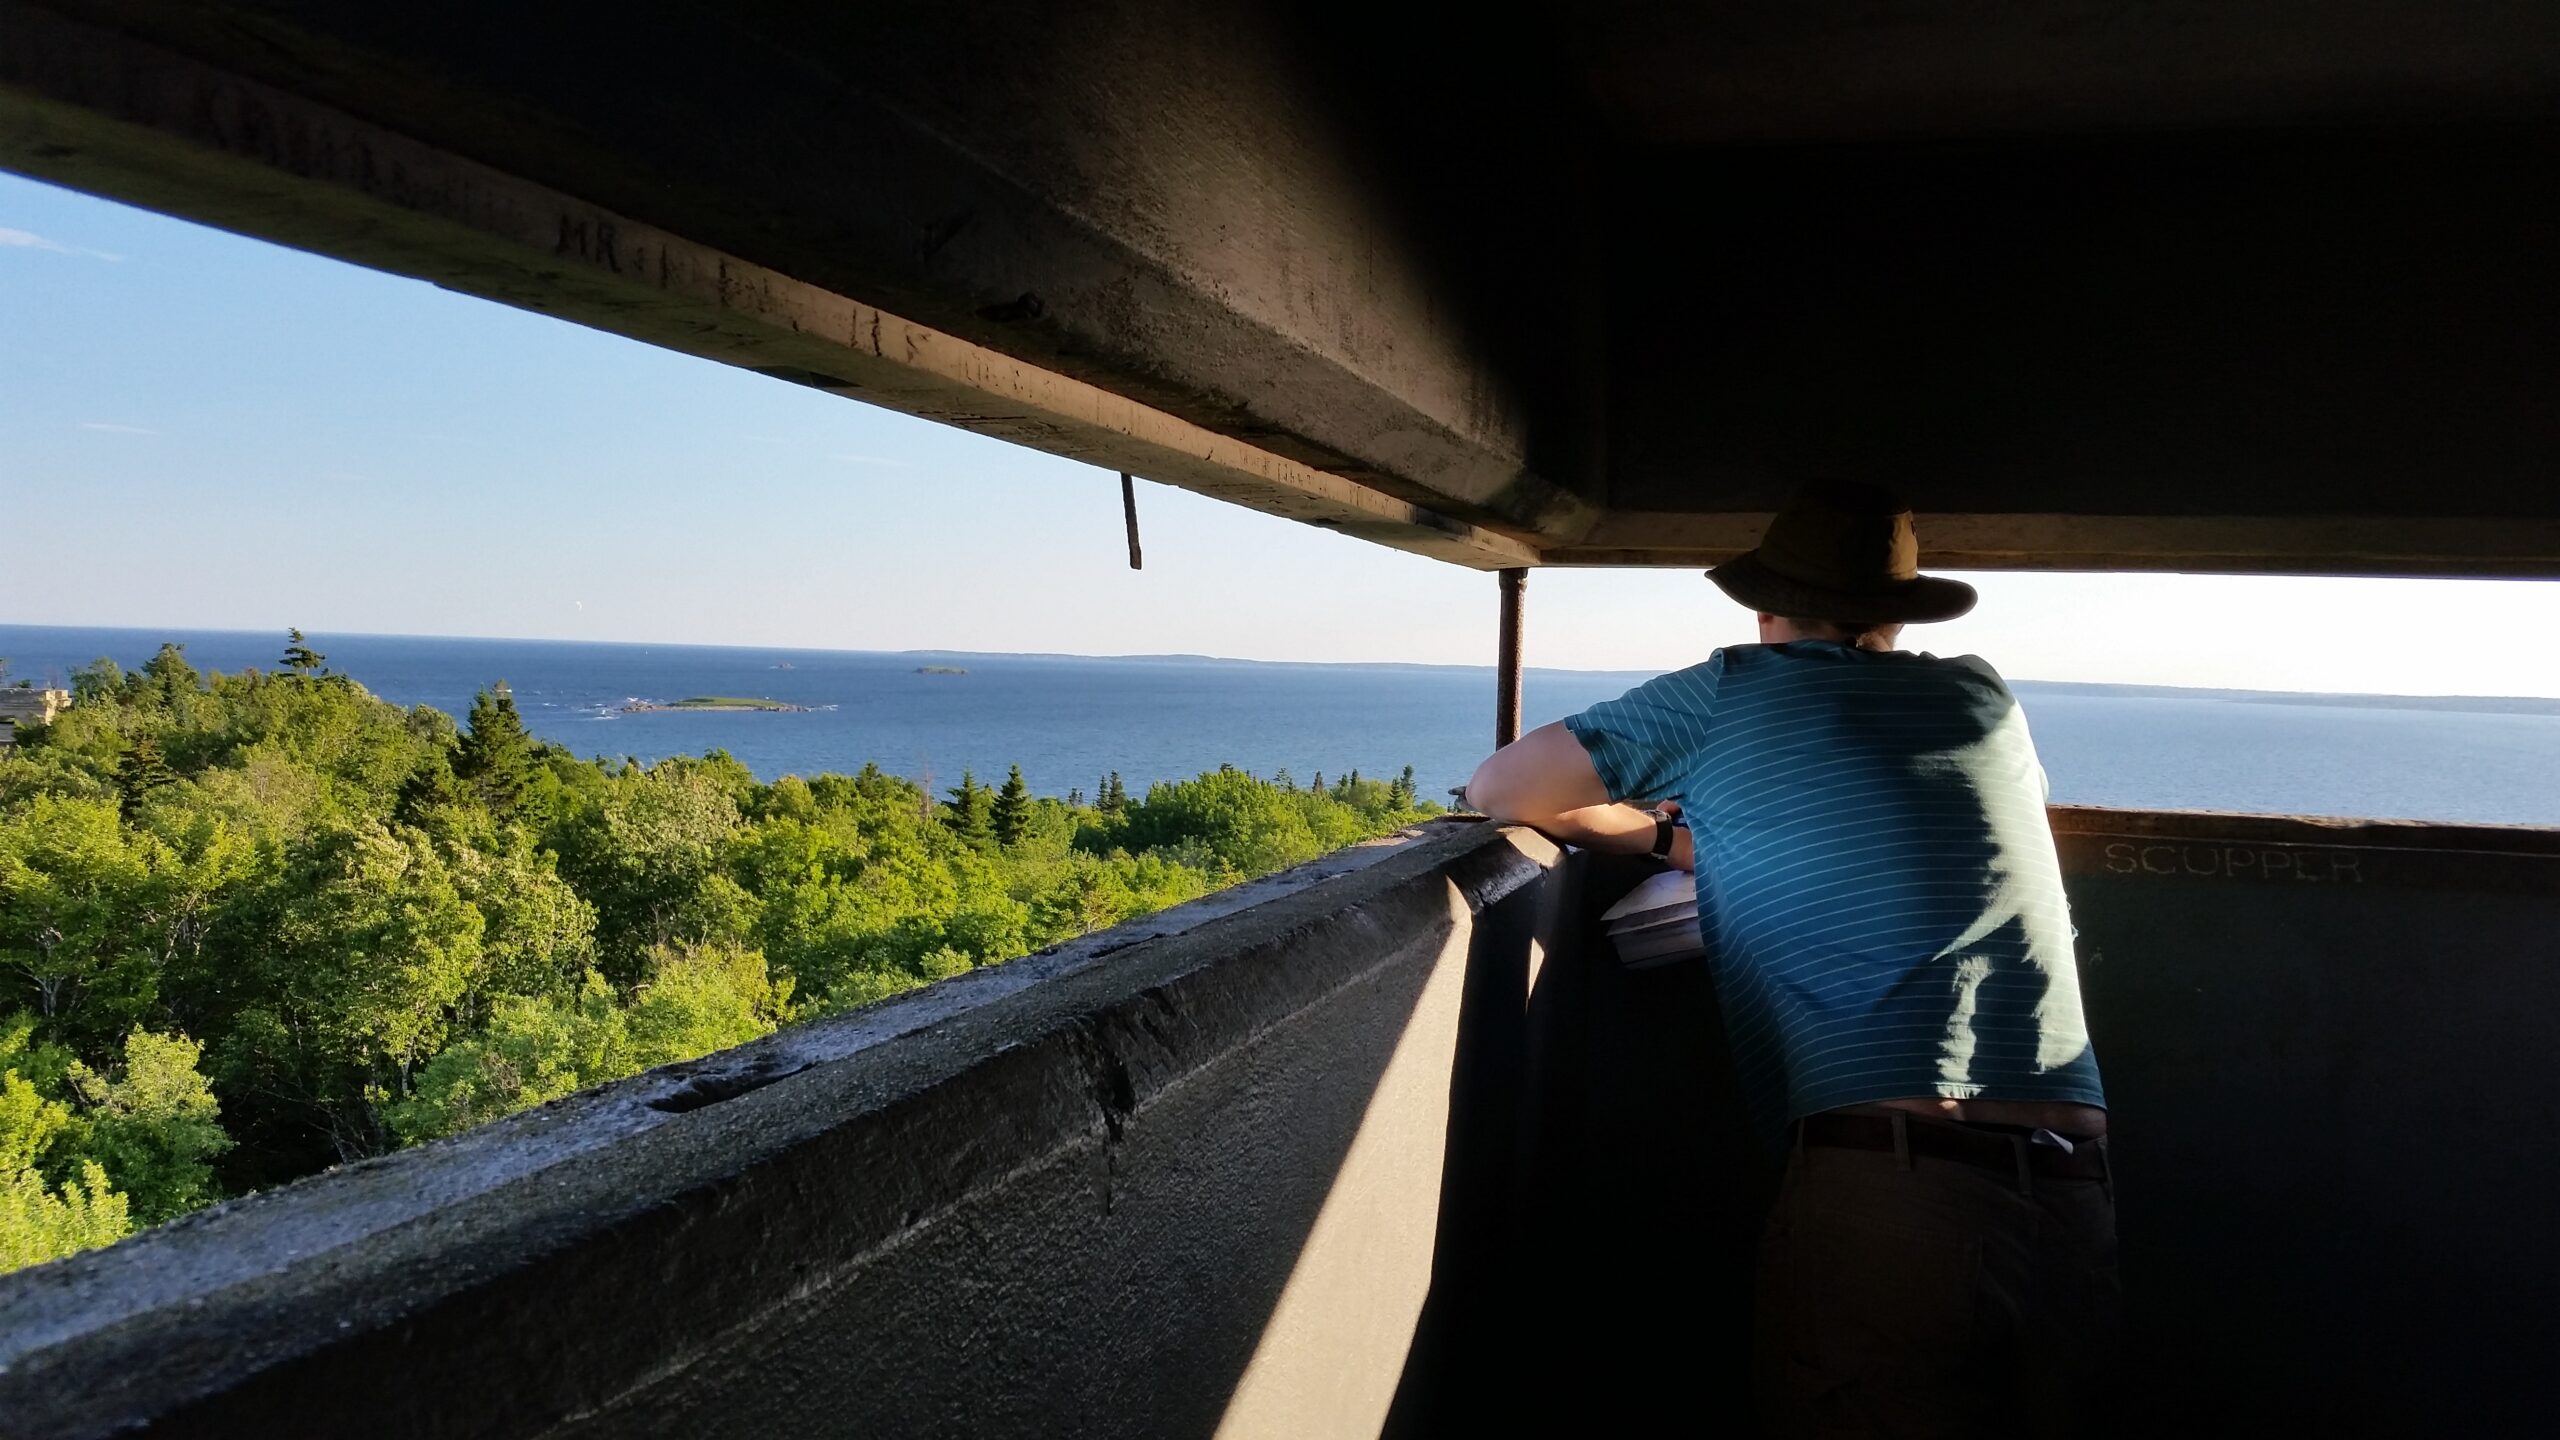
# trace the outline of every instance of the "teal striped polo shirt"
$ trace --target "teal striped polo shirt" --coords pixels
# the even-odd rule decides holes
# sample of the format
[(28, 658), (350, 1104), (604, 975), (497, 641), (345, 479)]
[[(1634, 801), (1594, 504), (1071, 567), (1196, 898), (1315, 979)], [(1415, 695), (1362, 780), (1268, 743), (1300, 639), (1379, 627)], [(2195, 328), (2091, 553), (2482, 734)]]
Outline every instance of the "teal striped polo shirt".
[(1698, 907), (1740, 1082), (1764, 1127), (1849, 1104), (1893, 1098), (1940, 1097), (2105, 1103), (2083, 1016), (2067, 903), (2045, 804), (2046, 782), (2018, 704), (1999, 675), (1979, 658), (1865, 651), (1822, 640), (1731, 647), (1567, 719), (1613, 798), (1679, 801), (1694, 833)]

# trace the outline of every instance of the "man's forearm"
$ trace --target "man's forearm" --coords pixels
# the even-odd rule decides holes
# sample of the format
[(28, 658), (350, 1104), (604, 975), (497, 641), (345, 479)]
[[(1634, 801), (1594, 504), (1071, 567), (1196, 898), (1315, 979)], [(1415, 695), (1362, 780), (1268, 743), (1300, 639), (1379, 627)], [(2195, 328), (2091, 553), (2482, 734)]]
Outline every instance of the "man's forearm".
[(1620, 802), (1573, 810), (1546, 817), (1528, 817), (1521, 820), (1557, 840), (1605, 853), (1639, 855), (1650, 853), (1658, 825), (1652, 813)]
[[(1638, 855), (1651, 853), (1658, 826), (1652, 814), (1628, 804), (1608, 802), (1608, 791), (1579, 740), (1562, 723), (1550, 723), (1531, 732), (1482, 762), (1464, 790), (1468, 803), (1494, 819), (1532, 826), (1560, 841), (1607, 853)], [(1672, 861), (1685, 869), (1690, 865), (1690, 838), (1684, 829), (1673, 836)]]
[[(1545, 816), (1507, 816), (1496, 814), (1493, 818), (1528, 825), (1553, 839), (1600, 853), (1627, 855), (1650, 855), (1658, 827), (1652, 812), (1620, 803), (1593, 806)], [(1692, 835), (1685, 827), (1674, 831), (1668, 863), (1681, 870), (1695, 869)]]

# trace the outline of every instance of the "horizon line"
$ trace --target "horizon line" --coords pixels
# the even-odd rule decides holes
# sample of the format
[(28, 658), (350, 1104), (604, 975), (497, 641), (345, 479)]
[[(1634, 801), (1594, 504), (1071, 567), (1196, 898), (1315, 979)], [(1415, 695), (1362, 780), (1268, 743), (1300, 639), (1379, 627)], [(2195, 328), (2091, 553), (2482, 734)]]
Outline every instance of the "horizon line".
[[(1495, 674), (1496, 666), (1463, 662), (1372, 660), (1337, 661), (1278, 659), (1179, 652), (1090, 653), (1051, 651), (995, 651), (918, 647), (883, 649), (849, 647), (491, 635), (471, 635), (304, 629), (305, 638), (570, 645), (860, 656), (1201, 663), (1312, 668), (1421, 670)], [(2124, 681), (2054, 680), (2004, 674), (2002, 678), (2012, 684), (2126, 691), (2171, 691), (2228, 696), (2308, 696), (2386, 700), (2472, 700), (2560, 706), (2560, 696), (2504, 695), (2469, 692), (2408, 692), (2263, 689)], [(0, 621), (0, 630), (117, 631), (168, 638), (178, 634), (236, 636), (283, 635), (291, 626), (271, 630), (230, 626), (76, 625)], [(1678, 669), (1523, 666), (1523, 673), (1574, 676), (1656, 676)]]

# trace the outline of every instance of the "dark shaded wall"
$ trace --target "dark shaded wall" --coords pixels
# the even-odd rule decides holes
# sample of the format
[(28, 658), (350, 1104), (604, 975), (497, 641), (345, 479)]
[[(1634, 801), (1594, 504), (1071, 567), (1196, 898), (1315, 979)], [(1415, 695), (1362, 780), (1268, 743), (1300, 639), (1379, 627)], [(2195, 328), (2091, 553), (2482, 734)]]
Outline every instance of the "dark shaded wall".
[(2127, 1297), (2135, 1334), (2133, 1399), (2157, 1402), (2160, 1422), (2373, 1433), (2545, 1433), (2551, 1402), (2537, 1379), (2560, 1350), (2560, 1243), (2551, 1198), (2560, 1192), (2560, 1104), (2548, 1080), (2560, 1010), (2560, 832), (2077, 812), (2062, 816), (2090, 1017), (2112, 1103)]
[[(2547, 1079), (2560, 1012), (2560, 831), (2065, 809), (2055, 811), (2081, 949), (2084, 995), (2110, 1101), (2129, 1332), (2121, 1402), (2129, 1433), (2545, 1434), (2550, 1403), (2538, 1380), (2560, 1348), (2560, 1243), (2550, 1200), (2560, 1187), (2560, 1110)], [(1586, 1416), (1603, 1432), (1681, 1426), (1747, 1434), (1747, 1283), (1766, 1161), (1736, 1124), (1711, 983), (1702, 963), (1632, 973), (1599, 963), (1542, 970), (1532, 1003), (1533, 1085), (1517, 1247), (1516, 1392), (1502, 1401), (1555, 1425)], [(1623, 873), (1575, 866), (1579, 909), (1594, 914), (1629, 883)]]

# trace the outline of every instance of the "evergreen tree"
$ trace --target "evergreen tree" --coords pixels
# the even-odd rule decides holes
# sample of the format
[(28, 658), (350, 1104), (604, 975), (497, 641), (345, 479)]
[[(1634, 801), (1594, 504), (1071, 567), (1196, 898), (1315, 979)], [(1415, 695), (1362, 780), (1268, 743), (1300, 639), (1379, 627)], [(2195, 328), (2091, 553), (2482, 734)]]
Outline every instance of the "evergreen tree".
[(1327, 793), (1324, 778), (1320, 770), (1313, 774), (1310, 786), (1310, 793), (1320, 797)]
[(478, 691), (468, 717), (468, 732), (462, 737), (451, 764), (455, 776), (469, 786), (495, 816), (506, 819), (516, 814), (533, 777), (538, 747), (524, 727), (506, 683), (500, 680), (491, 690)]
[(202, 678), (185, 659), (182, 644), (165, 642), (142, 668), (141, 678), (148, 683), (138, 688), (165, 708), (182, 713), (188, 700), (203, 689)]
[(1113, 771), (1106, 776), (1098, 807), (1105, 815), (1117, 816), (1125, 812), (1129, 804), (1126, 788), (1119, 772)]
[(1275, 772), (1270, 783), (1284, 792), (1295, 792), (1297, 787), (1291, 772), (1285, 766)]
[(118, 760), (117, 784), (128, 809), (146, 793), (175, 781), (178, 777), (165, 759), (158, 736), (145, 734)]
[(302, 632), (297, 628), (290, 628), (289, 642), (280, 662), (284, 668), (297, 676), (307, 677), (322, 670), (326, 657), (309, 647)]
[(1417, 784), (1413, 765), (1407, 764), (1403, 768), (1400, 776), (1391, 788), (1390, 800), (1398, 808), (1413, 808), (1418, 801)]
[(459, 804), (473, 797), (473, 793), (454, 774), (450, 757), (438, 755), (423, 761), (400, 785), (396, 792), (392, 815), (401, 822), (414, 825), (420, 823), (427, 812), (437, 807)]
[(1083, 809), (1083, 793), (1080, 788), (1071, 787), (1066, 802), (1070, 810)]
[(991, 819), (994, 836), (999, 844), (1012, 845), (1020, 842), (1026, 835), (1030, 818), (1031, 798), (1019, 767), (1016, 763), (1011, 767), (1008, 779), (995, 796), (992, 806)]
[(993, 811), (993, 793), (985, 787), (976, 786), (973, 771), (964, 769), (962, 784), (948, 792), (951, 797), (942, 817), (944, 824), (957, 836), (970, 844), (984, 846), (994, 840)]

